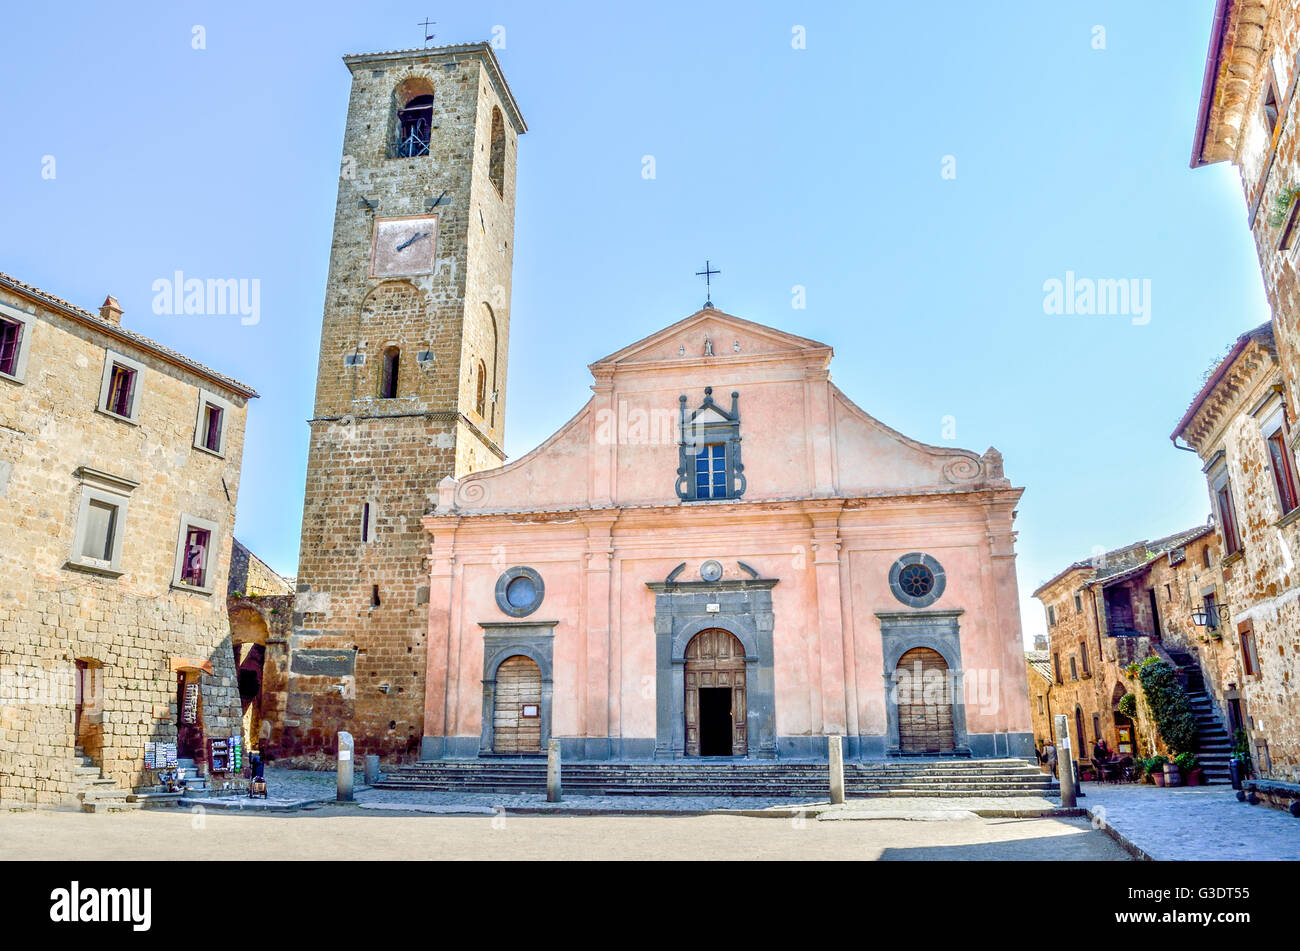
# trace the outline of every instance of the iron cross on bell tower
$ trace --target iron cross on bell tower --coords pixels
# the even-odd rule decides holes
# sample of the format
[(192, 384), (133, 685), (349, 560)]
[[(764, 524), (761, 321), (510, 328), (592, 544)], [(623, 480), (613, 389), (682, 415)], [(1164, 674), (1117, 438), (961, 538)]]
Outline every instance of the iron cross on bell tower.
[(700, 272), (696, 272), (696, 276), (705, 276), (706, 280), (706, 301), (703, 308), (712, 309), (714, 305), (711, 300), (711, 276), (721, 274), (720, 270), (711, 269), (711, 263), (706, 259), (706, 268)]

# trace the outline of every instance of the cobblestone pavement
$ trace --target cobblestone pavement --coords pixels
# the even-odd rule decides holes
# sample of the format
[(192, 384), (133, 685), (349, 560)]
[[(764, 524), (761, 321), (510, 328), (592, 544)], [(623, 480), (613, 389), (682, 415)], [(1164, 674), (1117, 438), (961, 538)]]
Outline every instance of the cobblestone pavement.
[(436, 860), (513, 859), (757, 860), (784, 859), (916, 860), (933, 859), (1044, 860), (1124, 860), (1128, 858), (1105, 833), (1092, 829), (1087, 819), (968, 819), (937, 822), (896, 821), (836, 822), (715, 815), (693, 816), (439, 816), (379, 813), (354, 806), (323, 806), (291, 813), (202, 812), (174, 809), (93, 815), (70, 812), (41, 811), (0, 816), (0, 860), (79, 859), (240, 859), (246, 861), (347, 859)]
[(1234, 791), (1228, 785), (1169, 789), (1139, 784), (1106, 785), (1085, 782), (1079, 805), (1093, 811), (1120, 834), (1156, 860), (1300, 860), (1300, 819), (1264, 805), (1251, 806), (1236, 800)]

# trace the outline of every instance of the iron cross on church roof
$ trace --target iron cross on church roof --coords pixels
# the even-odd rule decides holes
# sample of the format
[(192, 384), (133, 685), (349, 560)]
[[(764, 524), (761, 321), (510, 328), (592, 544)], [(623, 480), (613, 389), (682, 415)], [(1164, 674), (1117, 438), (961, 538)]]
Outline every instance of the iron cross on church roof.
[(706, 259), (706, 268), (700, 272), (696, 272), (696, 276), (705, 276), (706, 280), (706, 301), (704, 305), (705, 308), (713, 308), (711, 297), (711, 276), (721, 274), (720, 270), (711, 269), (711, 263)]
[(432, 25), (436, 25), (436, 21), (430, 21), (427, 17), (424, 21), (417, 25), (421, 25), (424, 31), (424, 42), (425, 46), (436, 37), (436, 34), (430, 33), (428, 28)]

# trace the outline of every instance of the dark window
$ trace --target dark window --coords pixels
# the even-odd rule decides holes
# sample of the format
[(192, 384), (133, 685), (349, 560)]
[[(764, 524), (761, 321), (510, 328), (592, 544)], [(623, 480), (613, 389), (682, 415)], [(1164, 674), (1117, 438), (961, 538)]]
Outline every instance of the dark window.
[(371, 598), (371, 607), (377, 607), (381, 605), (380, 590), (378, 584), (372, 585)]
[(1053, 652), (1053, 661), (1055, 677), (1056, 682), (1059, 684), (1063, 683), (1062, 676), (1059, 652)]
[(380, 399), (391, 399), (396, 398), (398, 390), (398, 377), (400, 358), (400, 350), (396, 347), (388, 347), (383, 354), (381, 374)]
[(223, 416), (223, 409), (208, 402), (205, 406), (204, 417), (204, 430), (203, 443), (205, 448), (213, 452), (220, 452)]
[(361, 540), (364, 542), (369, 542), (370, 522), (370, 514), (371, 510), (370, 503), (363, 503)]
[(481, 418), (486, 416), (487, 389), (486, 368), (483, 362), (479, 361), (477, 368), (477, 377), (475, 403), (476, 412)]
[(1085, 641), (1080, 641), (1080, 655), (1082, 669), (1084, 676), (1090, 676), (1091, 673), (1086, 643)]
[(12, 376), (16, 373), (23, 326), (17, 321), (0, 320), (0, 372)]
[(1203, 607), (1207, 616), (1207, 630), (1217, 630), (1220, 622), (1214, 594), (1203, 595)]
[(489, 169), (489, 178), (499, 195), (504, 195), (504, 171), (506, 142), (503, 118), (499, 107), (493, 107)]
[(1278, 92), (1275, 84), (1270, 76), (1266, 82), (1263, 101), (1263, 107), (1269, 137), (1273, 136), (1279, 123), (1280, 109)]
[(1296, 482), (1293, 463), (1285, 442), (1284, 431), (1280, 428), (1267, 437), (1267, 441), (1273, 475), (1283, 514), (1293, 511), (1300, 502), (1297, 498)]
[(1054, 605), (1049, 605), (1047, 608), (1047, 614), (1049, 627), (1051, 626), (1055, 626), (1056, 622), (1056, 617)]
[(1249, 675), (1255, 675), (1259, 673), (1259, 665), (1253, 638), (1253, 628), (1249, 622), (1245, 622), (1245, 627), (1239, 631), (1240, 638), (1244, 672)]
[(1102, 738), (1100, 715), (1094, 714), (1093, 717), (1093, 726), (1095, 742), (1099, 742)]
[(696, 454), (696, 498), (725, 498), (727, 495), (726, 444), (709, 444), (701, 447)]
[(396, 155), (403, 157), (411, 157), (428, 155), (432, 124), (433, 102), (434, 97), (430, 95), (417, 95), (398, 110), (398, 137), (395, 147)]
[(130, 417), (135, 385), (136, 371), (119, 364), (114, 364), (111, 373), (107, 409), (120, 416)]
[(181, 572), (182, 583), (196, 587), (205, 587), (207, 578), (208, 552), (210, 537), (209, 531), (189, 526), (186, 530), (186, 539)]
[(1076, 614), (1082, 613), (1083, 609), (1081, 595), (1077, 593), (1074, 596), (1074, 601)]
[(1215, 495), (1220, 517), (1220, 532), (1223, 538), (1225, 547), (1225, 554), (1231, 555), (1240, 550), (1241, 546), (1237, 532), (1237, 525), (1232, 498), (1230, 482), (1226, 481), (1216, 490)]
[(933, 574), (926, 565), (913, 563), (904, 567), (899, 574), (898, 583), (905, 593), (912, 597), (923, 598), (933, 590), (935, 579)]
[(1071, 680), (1079, 680), (1076, 661), (1076, 657), (1072, 656), (1069, 659), (1071, 678)]

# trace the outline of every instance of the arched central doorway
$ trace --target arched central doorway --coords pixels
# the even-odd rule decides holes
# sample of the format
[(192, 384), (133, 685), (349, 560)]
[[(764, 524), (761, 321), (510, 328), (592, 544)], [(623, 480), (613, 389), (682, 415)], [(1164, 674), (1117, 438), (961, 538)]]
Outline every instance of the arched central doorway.
[(499, 753), (533, 753), (541, 751), (542, 676), (537, 663), (524, 655), (514, 655), (503, 661), (497, 669), (493, 716), (493, 751)]
[(905, 754), (941, 753), (954, 751), (953, 690), (948, 666), (941, 654), (931, 648), (915, 648), (903, 654), (897, 665), (895, 687), (898, 691), (898, 705), (899, 752)]
[(709, 629), (698, 633), (687, 646), (685, 653), (685, 754), (689, 756), (718, 756), (745, 755), (747, 751), (746, 661), (744, 648), (738, 639), (725, 630)]

